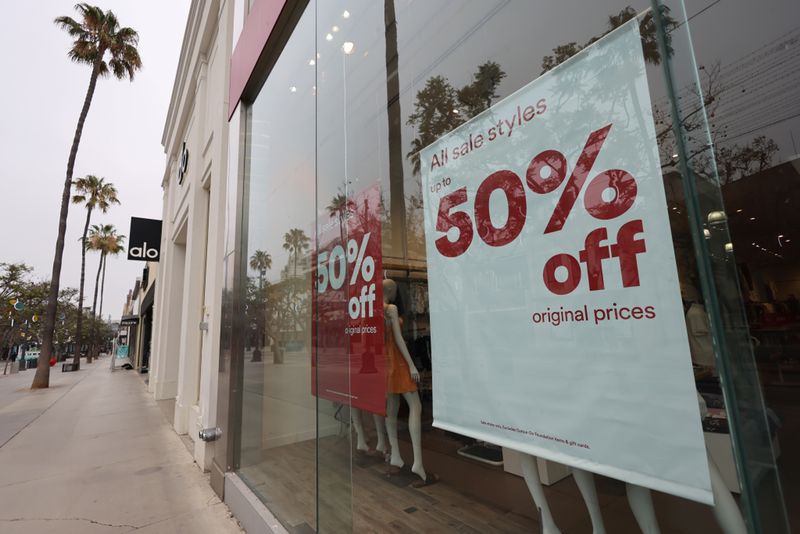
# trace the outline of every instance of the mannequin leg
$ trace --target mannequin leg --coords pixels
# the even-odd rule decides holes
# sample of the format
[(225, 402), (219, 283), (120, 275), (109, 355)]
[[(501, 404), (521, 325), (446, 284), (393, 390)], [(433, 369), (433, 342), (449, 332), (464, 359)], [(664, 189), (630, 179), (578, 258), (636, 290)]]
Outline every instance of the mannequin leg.
[(659, 528), (652, 501), (651, 493), (649, 489), (628, 483), (626, 483), (626, 491), (629, 504), (639, 526), (643, 534), (660, 534)]
[(388, 438), (391, 449), (390, 465), (400, 468), (404, 465), (399, 449), (398, 437), (397, 420), (399, 409), (400, 398), (398, 394), (391, 393), (387, 395), (387, 409), (386, 426)]
[(712, 488), (715, 504), (713, 511), (721, 530), (726, 534), (746, 534), (747, 530), (740, 510), (723, 480), (718, 468), (709, 454), (708, 459), (709, 464)]
[(351, 407), (350, 410), (352, 423), (356, 433), (357, 441), (357, 450), (367, 452), (369, 448), (366, 442), (363, 426), (361, 410), (357, 408)]
[(377, 414), (373, 414), (373, 418), (376, 431), (377, 435), (377, 441), (376, 450), (382, 453), (388, 452), (389, 446), (387, 442), (386, 427), (385, 418)]
[(594, 480), (593, 474), (584, 470), (573, 468), (572, 473), (581, 494), (588, 509), (592, 524), (593, 530), (593, 534), (605, 534), (605, 529)]
[(414, 458), (411, 470), (423, 480), (427, 480), (427, 475), (425, 471), (422, 458), (421, 435), (421, 402), (417, 391), (402, 393), (409, 407), (409, 420), (408, 425), (411, 438)]
[(521, 454), (521, 464), (525, 481), (536, 505), (540, 512), (543, 529), (543, 534), (562, 534), (555, 523), (548, 505), (540, 479), (536, 457), (526, 454)]

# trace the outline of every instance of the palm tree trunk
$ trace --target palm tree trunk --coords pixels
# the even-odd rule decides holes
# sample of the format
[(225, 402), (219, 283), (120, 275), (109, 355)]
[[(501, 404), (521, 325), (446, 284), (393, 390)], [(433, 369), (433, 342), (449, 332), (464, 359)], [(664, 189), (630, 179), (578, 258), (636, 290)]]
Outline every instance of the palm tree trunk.
[(49, 362), (52, 353), (62, 262), (74, 165), (84, 125), (96, 86), (102, 54), (99, 54), (99, 58), (93, 67), (89, 85), (78, 121), (68, 160), (62, 198), (59, 220), (59, 227), (54, 256), (47, 306), (42, 331), (42, 341), (41, 354), (31, 388), (36, 389), (49, 387), (49, 379), (50, 371)]
[(102, 321), (102, 314), (104, 295), (105, 271), (106, 273), (106, 262), (107, 258), (105, 258), (105, 252), (104, 255), (102, 274), (101, 287), (100, 296), (100, 300), (98, 312), (98, 318)]
[(105, 253), (101, 252), (100, 263), (99, 261), (94, 291), (92, 310), (92, 327), (90, 337), (90, 346), (89, 353), (93, 354), (95, 346), (96, 324), (96, 313), (97, 305), (101, 271), (104, 264)]
[(401, 141), (402, 129), (402, 122), (399, 94), (399, 67), (396, 12), (393, 0), (384, 0), (385, 14), (385, 48), (387, 99), (387, 106), (389, 154), (390, 202), (390, 217), (391, 243), (390, 248), (393, 256), (404, 257), (404, 246), (403, 233), (405, 226), (405, 206), (402, 145)]
[[(76, 344), (78, 348), (75, 354), (73, 362), (76, 368), (80, 368), (80, 349), (82, 345), (83, 335), (83, 306), (85, 286), (86, 246), (86, 239), (90, 223), (92, 207), (87, 205), (87, 214), (84, 229), (81, 240), (81, 266), (79, 288), (78, 308), (79, 312), (77, 319), (76, 330)], [(91, 354), (87, 352), (87, 364), (91, 362)]]

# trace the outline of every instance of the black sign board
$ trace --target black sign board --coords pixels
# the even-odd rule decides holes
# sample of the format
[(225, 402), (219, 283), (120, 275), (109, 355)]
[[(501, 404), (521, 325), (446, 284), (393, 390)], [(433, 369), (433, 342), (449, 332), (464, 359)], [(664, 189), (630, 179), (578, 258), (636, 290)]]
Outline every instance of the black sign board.
[(139, 317), (135, 315), (132, 315), (128, 316), (122, 316), (121, 320), (120, 321), (120, 326), (130, 326), (137, 325), (139, 322)]
[(159, 261), (160, 255), (160, 249), (162, 221), (135, 217), (132, 217), (129, 238), (128, 259), (140, 261)]

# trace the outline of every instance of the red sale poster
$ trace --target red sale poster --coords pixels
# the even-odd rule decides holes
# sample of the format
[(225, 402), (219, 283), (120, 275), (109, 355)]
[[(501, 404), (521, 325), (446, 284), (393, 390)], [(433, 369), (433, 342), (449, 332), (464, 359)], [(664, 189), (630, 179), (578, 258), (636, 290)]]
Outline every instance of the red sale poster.
[(324, 399), (384, 415), (386, 388), (384, 344), (383, 300), (381, 277), (381, 231), (379, 211), (380, 188), (376, 185), (354, 195), (337, 195), (326, 212), (318, 217), (317, 244), (312, 259), (314, 270), (314, 297), (312, 307), (312, 393)]

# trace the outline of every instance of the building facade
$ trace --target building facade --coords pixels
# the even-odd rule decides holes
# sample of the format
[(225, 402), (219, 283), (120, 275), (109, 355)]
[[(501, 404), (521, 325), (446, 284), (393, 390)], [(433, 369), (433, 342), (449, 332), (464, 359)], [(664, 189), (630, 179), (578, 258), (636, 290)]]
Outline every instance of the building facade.
[(266, 0), (193, 1), (165, 128), (164, 214), (149, 385), (157, 400), (174, 399), (174, 428), (192, 438), (196, 460), (248, 532), (384, 532), (392, 530), (444, 532), (788, 532), (800, 519), (789, 504), (800, 495), (797, 345), (800, 338), (800, 223), (796, 208), (800, 170), (800, 105), (798, 5), (780, 1), (769, 9), (749, 3), (570, 1), (545, 6), (523, 1), (362, 2)]
[(162, 183), (164, 189), (161, 252), (159, 271), (160, 284), (156, 287), (153, 344), (153, 360), (150, 366), (149, 388), (157, 400), (174, 400), (174, 428), (179, 433), (188, 435), (193, 439), (195, 461), (205, 469), (209, 468), (210, 457), (207, 444), (198, 439), (199, 430), (212, 425), (216, 418), (217, 360), (220, 330), (221, 262), (227, 172), (228, 126), (226, 119), (228, 75), (231, 42), (233, 3), (224, 1), (192, 2), (162, 141), (168, 159)]

